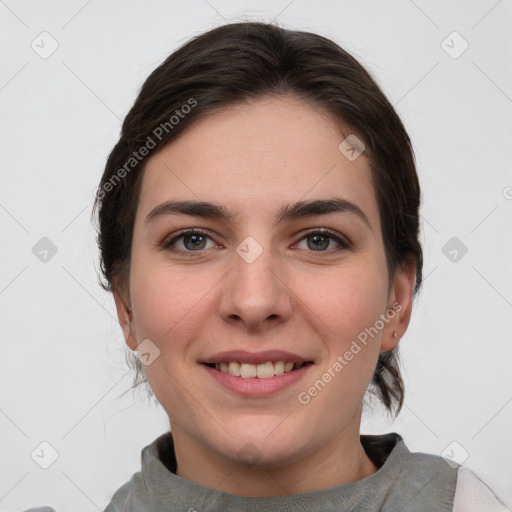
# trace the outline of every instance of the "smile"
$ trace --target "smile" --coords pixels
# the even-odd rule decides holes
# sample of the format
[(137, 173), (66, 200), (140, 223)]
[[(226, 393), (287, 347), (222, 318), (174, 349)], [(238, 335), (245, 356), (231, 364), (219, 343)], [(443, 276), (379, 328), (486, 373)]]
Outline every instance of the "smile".
[(209, 367), (214, 368), (220, 372), (227, 373), (233, 376), (248, 379), (253, 378), (266, 379), (294, 371), (299, 369), (305, 364), (309, 364), (309, 362), (303, 363), (296, 363), (289, 361), (280, 361), (269, 361), (259, 364), (241, 363), (237, 361), (233, 361), (216, 363), (206, 363)]
[(261, 398), (278, 393), (296, 384), (306, 376), (317, 363), (310, 355), (304, 355), (282, 350), (273, 349), (264, 351), (236, 350), (224, 351), (206, 355), (199, 361), (200, 365), (207, 373), (214, 388), (218, 385), (223, 389), (240, 396), (246, 397)]

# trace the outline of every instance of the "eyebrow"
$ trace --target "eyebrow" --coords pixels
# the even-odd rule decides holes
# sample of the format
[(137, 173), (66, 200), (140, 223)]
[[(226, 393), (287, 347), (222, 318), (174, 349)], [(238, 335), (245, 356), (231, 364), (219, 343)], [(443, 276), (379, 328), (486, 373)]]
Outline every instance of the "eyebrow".
[[(300, 201), (286, 205), (280, 208), (276, 215), (276, 224), (280, 222), (334, 213), (348, 213), (353, 214), (360, 218), (371, 230), (372, 228), (367, 217), (359, 206), (345, 199), (339, 198), (331, 198), (329, 199), (320, 199), (305, 201)], [(196, 201), (186, 200), (184, 201), (167, 201), (155, 207), (151, 211), (146, 217), (145, 222), (146, 224), (155, 218), (164, 215), (179, 214), (211, 219), (219, 219), (233, 222), (234, 216), (225, 206), (207, 201)]]

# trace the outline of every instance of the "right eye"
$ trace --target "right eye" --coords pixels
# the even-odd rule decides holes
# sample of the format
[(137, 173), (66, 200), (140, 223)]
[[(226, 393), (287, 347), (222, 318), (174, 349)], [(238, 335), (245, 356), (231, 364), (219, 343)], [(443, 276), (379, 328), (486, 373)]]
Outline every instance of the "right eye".
[[(216, 243), (205, 232), (195, 228), (189, 228), (178, 233), (169, 240), (165, 241), (162, 246), (164, 249), (168, 249), (175, 252), (189, 253), (194, 252), (200, 252), (204, 249), (212, 248), (216, 246)], [(212, 241), (213, 245), (212, 247), (206, 247), (207, 241), (208, 239)], [(175, 246), (178, 241), (181, 241), (182, 248), (176, 248)]]

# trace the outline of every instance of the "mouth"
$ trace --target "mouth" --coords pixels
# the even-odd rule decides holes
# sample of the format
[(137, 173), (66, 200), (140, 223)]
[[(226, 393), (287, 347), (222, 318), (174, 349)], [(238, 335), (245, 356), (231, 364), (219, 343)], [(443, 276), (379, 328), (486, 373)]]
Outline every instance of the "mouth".
[(262, 398), (277, 394), (285, 389), (294, 387), (310, 373), (310, 369), (316, 364), (314, 360), (281, 350), (269, 350), (258, 352), (253, 352), (242, 350), (235, 350), (215, 354), (207, 357), (199, 362), (201, 367), (205, 369), (214, 388), (218, 385), (222, 389), (240, 397)]
[(271, 360), (258, 364), (247, 363), (236, 361), (208, 362), (202, 363), (210, 368), (226, 374), (244, 379), (267, 379), (300, 370), (302, 367), (312, 365), (314, 361), (305, 361), (297, 362), (281, 360)]

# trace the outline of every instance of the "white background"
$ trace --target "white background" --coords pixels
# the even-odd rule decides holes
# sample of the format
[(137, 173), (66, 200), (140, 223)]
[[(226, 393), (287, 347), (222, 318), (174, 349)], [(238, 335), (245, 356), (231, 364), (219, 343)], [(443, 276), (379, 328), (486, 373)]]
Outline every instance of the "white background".
[[(173, 50), (194, 35), (226, 22), (274, 19), (287, 28), (310, 30), (333, 39), (365, 63), (396, 107), (414, 143), (423, 195), (421, 236), (425, 252), (424, 288), (416, 302), (411, 325), (401, 342), (406, 392), (404, 411), (392, 424), (379, 409), (363, 418), (362, 433), (400, 432), (411, 451), (441, 454), (456, 440), (455, 457), (468, 456), (464, 463), (512, 507), (512, 270), (512, 179), (511, 166), (512, 96), (512, 4), (511, 0), (453, 1), (314, 1), (299, 0), (239, 1), (22, 1), (0, 1), (0, 39), (2, 62), (0, 73), (1, 134), (0, 230), (2, 257), (0, 268), (1, 347), (0, 370), (0, 508), (15, 511), (49, 504), (58, 511), (91, 512), (105, 508), (115, 490), (140, 469), (140, 450), (169, 428), (165, 412), (130, 392), (119, 396), (131, 386), (124, 360), (124, 344), (111, 297), (97, 285), (98, 253), (90, 217), (93, 193), (124, 118), (145, 78)], [(30, 456), (43, 440), (58, 452), (58, 459), (45, 471)], [(454, 59), (441, 44), (455, 30), (470, 46)], [(32, 246), (47, 236), (58, 250), (45, 264), (32, 253)], [(456, 263), (450, 260), (441, 250), (455, 236), (469, 249)], [(59, 44), (57, 50), (45, 60), (31, 48), (32, 42), (49, 50), (52, 41), (45, 31)], [(453, 35), (446, 42), (456, 54), (465, 42)]]

